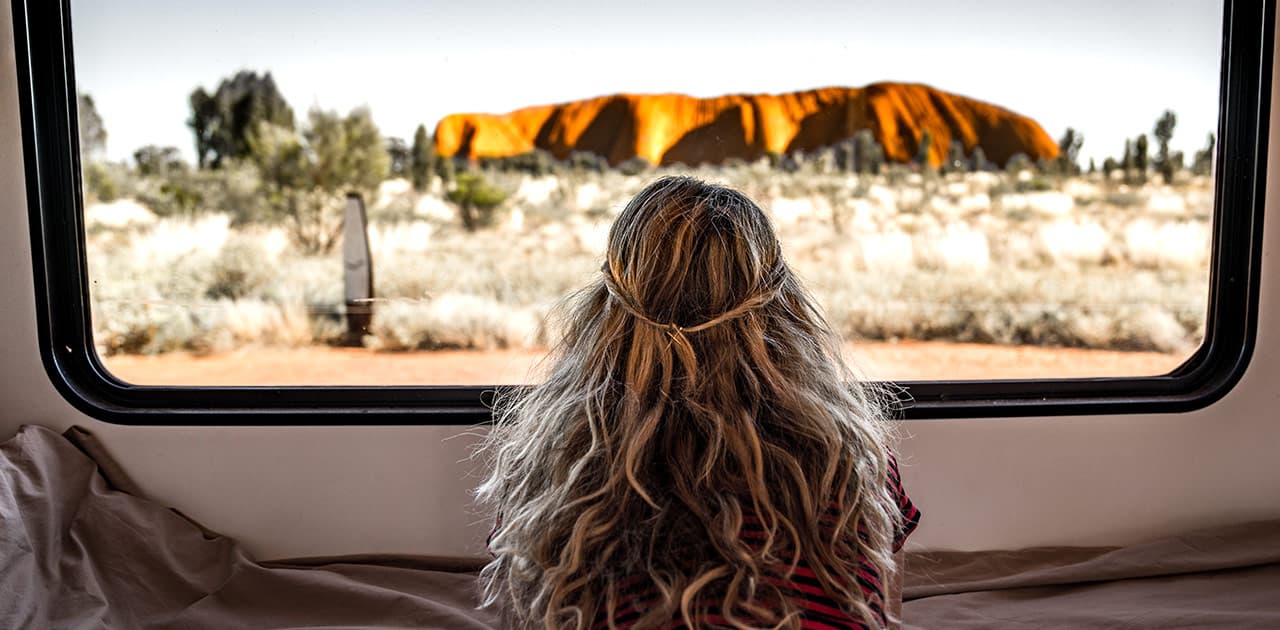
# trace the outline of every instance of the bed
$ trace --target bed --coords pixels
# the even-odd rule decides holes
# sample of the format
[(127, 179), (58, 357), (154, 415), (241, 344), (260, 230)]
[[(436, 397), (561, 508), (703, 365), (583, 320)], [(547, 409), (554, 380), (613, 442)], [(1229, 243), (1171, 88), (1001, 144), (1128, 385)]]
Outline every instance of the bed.
[[(86, 431), (74, 428), (63, 434), (28, 425), (0, 446), (0, 628), (211, 629), (290, 628), (492, 628), (497, 626), (493, 613), (475, 608), (475, 574), (484, 559), (407, 556), (357, 556), (261, 562), (249, 557), (236, 542), (142, 496), (125, 472)], [(905, 628), (1280, 628), (1280, 522), (1264, 522), (1191, 533), (1122, 548), (1048, 548), (982, 553), (928, 552), (908, 554), (903, 614)]]

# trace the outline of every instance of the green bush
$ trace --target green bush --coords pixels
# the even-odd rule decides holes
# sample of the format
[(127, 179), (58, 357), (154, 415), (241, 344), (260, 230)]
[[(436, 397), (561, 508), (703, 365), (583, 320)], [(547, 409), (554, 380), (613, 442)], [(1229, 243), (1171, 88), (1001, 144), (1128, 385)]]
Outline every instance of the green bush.
[(507, 197), (509, 193), (492, 185), (484, 176), (478, 173), (464, 173), (457, 176), (454, 189), (447, 193), (447, 198), (458, 206), (459, 214), (464, 228), (470, 233), (481, 227), (486, 227), (493, 224), (493, 212)]
[(95, 200), (106, 203), (116, 200), (121, 194), (116, 180), (104, 165), (100, 163), (90, 163), (84, 167), (83, 176), (86, 197)]

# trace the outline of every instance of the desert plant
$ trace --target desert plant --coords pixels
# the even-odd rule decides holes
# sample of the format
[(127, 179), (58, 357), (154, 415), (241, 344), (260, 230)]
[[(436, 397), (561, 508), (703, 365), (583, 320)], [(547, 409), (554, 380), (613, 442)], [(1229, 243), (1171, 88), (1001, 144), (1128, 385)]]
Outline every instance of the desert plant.
[(1147, 172), (1149, 165), (1148, 140), (1146, 134), (1140, 134), (1134, 142), (1133, 164), (1135, 177), (1137, 182), (1145, 182), (1147, 178)]
[(82, 160), (94, 160), (100, 158), (102, 153), (105, 149), (107, 140), (107, 131), (92, 96), (88, 94), (82, 93), (78, 95), (77, 104), (80, 150)]
[(147, 145), (140, 148), (133, 153), (136, 169), (139, 175), (145, 176), (164, 175), (185, 170), (188, 166), (183, 161), (176, 147), (168, 146), (162, 147), (154, 145)]
[(970, 159), (971, 164), (970, 169), (976, 172), (991, 170), (993, 166), (986, 156), (984, 149), (980, 146), (976, 146)]
[(854, 158), (857, 172), (863, 174), (879, 173), (884, 163), (884, 154), (883, 147), (877, 142), (873, 131), (869, 129), (862, 129), (854, 137), (855, 154)]
[(1207, 137), (1206, 145), (1203, 149), (1196, 151), (1193, 161), (1192, 168), (1193, 173), (1203, 176), (1211, 174), (1214, 159), (1216, 139), (1214, 133), (1209, 133)]
[(314, 109), (310, 112), (308, 124), (301, 137), (292, 130), (263, 122), (251, 137), (252, 157), (261, 174), (264, 194), (281, 218), (287, 222), (296, 243), (306, 253), (327, 253), (335, 246), (341, 233), (345, 194), (356, 191), (371, 201), (380, 182), (385, 179), (390, 164), (386, 148), (367, 108), (357, 108), (344, 117), (332, 112)]
[(494, 186), (480, 173), (464, 173), (457, 176), (454, 188), (447, 193), (447, 198), (457, 206), (463, 227), (467, 232), (475, 232), (479, 227), (492, 225), (493, 210), (507, 198), (507, 192)]
[(83, 182), (86, 196), (92, 199), (103, 202), (112, 202), (120, 196), (119, 184), (106, 165), (96, 162), (91, 162), (83, 165)]
[(633, 157), (618, 164), (617, 170), (622, 173), (629, 176), (640, 175), (650, 170), (654, 167), (648, 160), (641, 156), (633, 156)]
[(953, 173), (964, 172), (968, 167), (968, 161), (965, 156), (963, 144), (958, 140), (952, 140), (947, 156), (942, 166), (942, 172), (947, 173)]
[(1054, 165), (1054, 170), (1061, 175), (1074, 175), (1080, 172), (1078, 161), (1079, 153), (1083, 144), (1084, 136), (1069, 126), (1058, 142), (1059, 153)]
[(460, 158), (456, 156), (437, 156), (435, 163), (435, 173), (446, 186), (453, 183), (459, 169), (457, 165), (462, 164), (462, 169), (465, 173), (467, 169), (467, 162), (464, 158)]
[(1006, 172), (1015, 174), (1027, 170), (1031, 170), (1034, 166), (1030, 158), (1024, 153), (1019, 152), (1010, 157), (1005, 166)]
[(609, 167), (608, 161), (603, 157), (591, 152), (585, 151), (572, 151), (568, 157), (568, 162), (571, 169), (586, 172), (603, 173), (607, 171)]
[(197, 163), (200, 168), (220, 168), (226, 160), (251, 157), (251, 137), (264, 123), (290, 130), (294, 129), (294, 113), (279, 91), (269, 71), (261, 75), (251, 71), (240, 71), (232, 78), (222, 80), (212, 95), (199, 86), (189, 97), (191, 115), (187, 123), (194, 135)]
[(1158, 144), (1155, 166), (1163, 176), (1166, 183), (1171, 183), (1177, 171), (1181, 169), (1180, 161), (1174, 161), (1169, 149), (1169, 145), (1175, 129), (1177, 120), (1176, 115), (1171, 110), (1166, 110), (1156, 122), (1153, 128), (1153, 135), (1156, 139)]
[(390, 137), (385, 140), (388, 159), (388, 166), (387, 177), (392, 178), (409, 178), (412, 161), (411, 149), (402, 138)]
[(932, 151), (933, 137), (929, 130), (925, 130), (919, 139), (915, 156), (913, 162), (917, 164), (922, 168), (932, 168), (931, 153)]
[(432, 177), (435, 173), (436, 167), (436, 157), (434, 143), (428, 135), (425, 126), (420, 124), (415, 131), (412, 146), (410, 150), (410, 156), (409, 169), (410, 179), (415, 190), (424, 191), (430, 187)]

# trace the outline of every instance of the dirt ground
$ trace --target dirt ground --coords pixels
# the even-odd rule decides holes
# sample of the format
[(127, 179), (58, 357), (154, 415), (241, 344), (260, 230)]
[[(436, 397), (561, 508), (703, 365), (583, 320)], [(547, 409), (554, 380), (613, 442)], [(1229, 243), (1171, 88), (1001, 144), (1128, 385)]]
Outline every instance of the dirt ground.
[[(296, 349), (252, 348), (230, 353), (204, 356), (176, 353), (154, 356), (116, 356), (104, 358), (105, 367), (122, 380), (141, 385), (469, 385), (529, 382), (530, 369), (543, 353), (527, 350), (382, 353), (356, 348), (313, 347)], [(1139, 376), (1168, 373), (1187, 357), (1177, 354), (934, 342), (903, 342), (899, 343), (863, 343), (847, 347), (847, 356), (868, 378), (891, 380), (945, 380)]]

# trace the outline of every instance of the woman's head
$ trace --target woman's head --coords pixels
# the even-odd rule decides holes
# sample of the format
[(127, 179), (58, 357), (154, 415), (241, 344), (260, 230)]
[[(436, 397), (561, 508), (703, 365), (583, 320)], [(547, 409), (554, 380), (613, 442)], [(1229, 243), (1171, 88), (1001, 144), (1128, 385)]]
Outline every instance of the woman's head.
[[(889, 572), (888, 544), (895, 523), (885, 484), (886, 434), (879, 407), (843, 366), (840, 343), (786, 264), (769, 220), (757, 205), (737, 191), (692, 179), (668, 177), (646, 186), (620, 213), (612, 229), (601, 275), (566, 303), (563, 339), (551, 354), (545, 382), (499, 401), (495, 425), (488, 438), (494, 468), (479, 493), (504, 513), (504, 524), (490, 547), (497, 557), (485, 573), (489, 600), (502, 599), (514, 624), (588, 627), (618, 605), (622, 582), (640, 576), (663, 595), (643, 621), (657, 623), (680, 610), (693, 617), (710, 596), (732, 618), (778, 623), (793, 609), (773, 618), (754, 601), (782, 601), (780, 592), (763, 578), (771, 568), (803, 561), (817, 571), (823, 586), (854, 614), (870, 614), (855, 581), (859, 555)], [(744, 518), (759, 518), (769, 535), (754, 547), (740, 537)], [(833, 523), (818, 523), (821, 514), (833, 506), (840, 513)]]
[(740, 192), (689, 178), (668, 177), (657, 181), (644, 189), (623, 209), (611, 229), (604, 270), (606, 286), (623, 305), (642, 310), (638, 314), (649, 323), (664, 322), (675, 327), (711, 327), (724, 319), (739, 316), (775, 295), (787, 270), (782, 262), (780, 247), (767, 218), (758, 206)]

